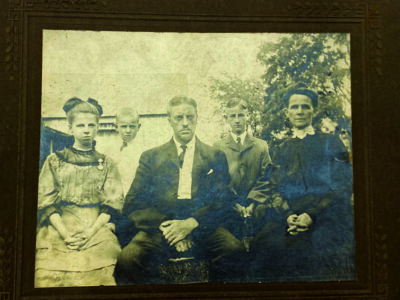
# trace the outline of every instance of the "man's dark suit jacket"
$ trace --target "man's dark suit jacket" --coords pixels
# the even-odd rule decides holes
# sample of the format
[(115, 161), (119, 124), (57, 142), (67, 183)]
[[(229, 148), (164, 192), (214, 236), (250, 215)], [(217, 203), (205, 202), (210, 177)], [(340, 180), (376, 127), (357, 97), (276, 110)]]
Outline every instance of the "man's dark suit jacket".
[(138, 231), (153, 232), (159, 232), (159, 226), (164, 220), (183, 219), (194, 217), (200, 225), (191, 233), (195, 235), (201, 233), (209, 233), (217, 227), (222, 220), (227, 201), (231, 198), (228, 186), (230, 179), (226, 157), (223, 152), (205, 144), (196, 138), (192, 172), (192, 200), (177, 200), (179, 177), (179, 165), (177, 149), (173, 139), (164, 145), (145, 151), (141, 156), (135, 178), (126, 197), (123, 213), (128, 216)]

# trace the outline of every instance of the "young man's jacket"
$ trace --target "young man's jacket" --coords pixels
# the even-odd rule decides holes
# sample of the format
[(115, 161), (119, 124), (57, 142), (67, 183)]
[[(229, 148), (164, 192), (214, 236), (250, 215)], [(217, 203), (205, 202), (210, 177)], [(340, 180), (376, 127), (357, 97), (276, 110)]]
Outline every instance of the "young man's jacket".
[[(215, 147), (221, 150), (226, 154), (229, 166), (229, 170), (231, 177), (230, 187), (234, 194), (234, 199), (233, 204), (238, 203), (243, 206), (246, 207), (253, 203), (257, 204), (261, 203), (265, 203), (270, 196), (270, 186), (265, 180), (266, 171), (271, 162), (267, 141), (256, 138), (247, 134), (242, 145), (233, 140), (232, 134), (228, 134), (225, 138), (216, 143)], [(243, 235), (251, 235), (251, 232), (241, 232), (239, 224), (243, 223), (243, 219), (233, 208), (229, 211), (230, 219), (225, 222), (224, 227), (233, 233), (239, 238)], [(257, 224), (253, 224), (251, 230), (256, 230)], [(252, 222), (256, 222), (254, 219)]]

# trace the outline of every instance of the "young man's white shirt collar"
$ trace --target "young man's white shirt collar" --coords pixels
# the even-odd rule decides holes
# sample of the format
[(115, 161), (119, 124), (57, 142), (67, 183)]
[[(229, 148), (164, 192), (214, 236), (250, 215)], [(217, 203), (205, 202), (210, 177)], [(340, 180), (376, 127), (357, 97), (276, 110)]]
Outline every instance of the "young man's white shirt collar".
[(133, 148), (134, 140), (130, 140), (132, 141), (126, 142), (126, 146), (123, 146), (123, 142), (124, 144), (123, 140), (120, 148), (120, 152), (123, 152), (128, 150), (129, 149)]
[(293, 128), (293, 133), (292, 137), (295, 138), (303, 139), (308, 135), (314, 135), (315, 133), (315, 131), (311, 124), (309, 126), (301, 130), (297, 129), (298, 128)]
[(231, 133), (232, 137), (236, 144), (237, 142), (237, 138), (240, 137), (241, 141), (240, 140), (242, 146), (244, 143), (245, 138), (246, 138), (247, 133), (245, 130), (241, 135), (237, 135), (232, 132)]
[(132, 182), (136, 173), (136, 170), (138, 166), (140, 156), (143, 151), (140, 145), (137, 141), (137, 137), (133, 140), (127, 143), (127, 146), (123, 147), (121, 152), (121, 146), (123, 142), (119, 136), (115, 136), (106, 141), (103, 141), (103, 143), (99, 143), (97, 150), (111, 158), (118, 168), (123, 188), (124, 195), (126, 195), (130, 188)]
[(119, 151), (118, 157), (116, 159), (116, 163), (117, 163), (123, 186), (125, 196), (128, 192), (136, 173), (136, 170), (139, 164), (139, 159), (142, 152), (143, 152), (136, 140), (135, 139), (127, 143), (127, 146), (123, 147), (123, 149)]
[[(192, 175), (193, 162), (194, 158), (195, 144), (195, 137), (193, 137), (191, 141), (185, 145), (187, 146), (183, 162), (182, 168), (180, 168), (179, 173), (179, 179), (178, 194), (177, 199), (191, 199)], [(183, 150), (180, 143), (176, 140), (174, 135), (173, 139), (177, 149), (178, 157)]]

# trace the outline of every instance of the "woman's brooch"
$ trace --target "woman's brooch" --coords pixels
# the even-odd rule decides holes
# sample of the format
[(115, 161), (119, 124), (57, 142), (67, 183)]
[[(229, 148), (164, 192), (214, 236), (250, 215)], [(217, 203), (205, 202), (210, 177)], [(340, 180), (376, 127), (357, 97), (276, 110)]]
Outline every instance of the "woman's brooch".
[(96, 167), (100, 170), (103, 170), (104, 168), (104, 160), (101, 158), (99, 158), (98, 161), (98, 166)]

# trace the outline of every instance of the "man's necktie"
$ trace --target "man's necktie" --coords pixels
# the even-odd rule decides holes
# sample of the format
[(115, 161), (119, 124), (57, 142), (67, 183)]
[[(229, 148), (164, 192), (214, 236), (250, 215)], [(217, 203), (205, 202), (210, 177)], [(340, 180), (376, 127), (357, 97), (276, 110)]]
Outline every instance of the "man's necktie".
[(121, 151), (126, 147), (128, 146), (126, 145), (128, 145), (126, 141), (123, 141), (123, 143), (120, 148), (120, 152)]
[(236, 140), (237, 144), (240, 145), (241, 145), (241, 138), (239, 135)]
[(186, 154), (187, 145), (181, 145), (180, 147), (182, 148), (182, 152), (179, 155), (179, 162), (180, 168), (182, 168), (184, 160), (185, 152)]

